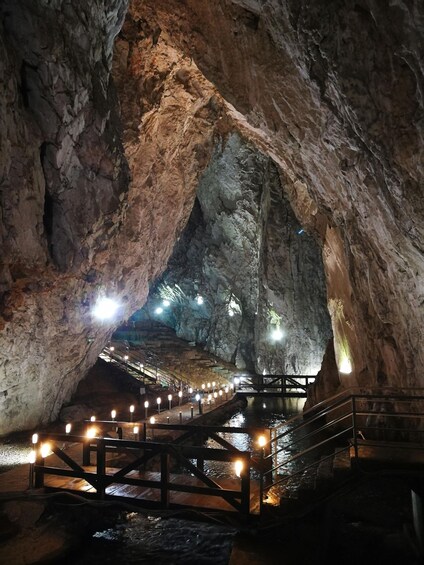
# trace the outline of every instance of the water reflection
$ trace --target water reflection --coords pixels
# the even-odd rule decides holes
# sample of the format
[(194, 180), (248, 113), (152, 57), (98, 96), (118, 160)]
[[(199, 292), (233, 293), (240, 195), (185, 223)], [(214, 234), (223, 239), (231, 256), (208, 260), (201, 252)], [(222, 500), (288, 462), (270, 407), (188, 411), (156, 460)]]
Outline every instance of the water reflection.
[[(243, 410), (238, 412), (221, 425), (229, 427), (260, 428), (274, 428), (282, 424), (292, 416), (299, 413), (303, 408), (305, 402), (305, 398), (270, 398), (264, 401), (263, 398), (253, 397), (248, 400), (248, 406)], [(227, 433), (221, 433), (220, 436), (239, 450), (244, 451), (251, 451), (255, 455), (259, 456), (260, 452), (259, 448), (256, 443), (258, 437), (253, 437), (247, 434)], [(218, 478), (234, 478), (234, 470), (232, 465), (220, 462), (212, 461), (205, 461), (205, 465), (204, 470), (207, 475), (212, 475)], [(278, 463), (290, 456), (290, 452), (285, 449), (278, 454)], [(208, 440), (205, 445), (210, 448), (222, 448), (215, 440)], [(279, 447), (283, 447), (291, 442), (290, 435), (285, 437)], [(252, 478), (257, 478), (257, 472), (252, 470)]]

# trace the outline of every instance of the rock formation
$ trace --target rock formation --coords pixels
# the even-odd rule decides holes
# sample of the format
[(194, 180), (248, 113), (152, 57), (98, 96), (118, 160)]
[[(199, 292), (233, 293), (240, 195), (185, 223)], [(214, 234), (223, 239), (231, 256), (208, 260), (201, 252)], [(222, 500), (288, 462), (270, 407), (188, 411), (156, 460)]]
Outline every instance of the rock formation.
[[(0, 337), (0, 434), (51, 420), (93, 362), (115, 326), (143, 304), (150, 284), (166, 267), (167, 260), (190, 215), (199, 181), (214, 151), (234, 131), (278, 166), (281, 186), (302, 227), (321, 242), (341, 387), (360, 384), (422, 385), (423, 348), (423, 142), (423, 8), (420, 3), (363, 1), (249, 0), (132, 0), (128, 13), (126, 0), (99, 2), (48, 0), (4, 0), (0, 7), (0, 196), (1, 200)], [(90, 312), (99, 295), (113, 296), (121, 304), (116, 321), (99, 325)]]
[[(299, 225), (281, 188), (278, 172), (272, 161), (247, 144), (235, 134), (231, 134), (222, 146), (217, 146), (199, 184), (196, 203), (186, 229), (175, 247), (166, 271), (150, 294), (143, 312), (174, 327), (180, 337), (200, 343), (220, 357), (257, 373), (278, 374), (317, 374), (326, 345), (331, 335), (321, 255), (318, 245)], [(198, 296), (203, 303), (197, 303)]]

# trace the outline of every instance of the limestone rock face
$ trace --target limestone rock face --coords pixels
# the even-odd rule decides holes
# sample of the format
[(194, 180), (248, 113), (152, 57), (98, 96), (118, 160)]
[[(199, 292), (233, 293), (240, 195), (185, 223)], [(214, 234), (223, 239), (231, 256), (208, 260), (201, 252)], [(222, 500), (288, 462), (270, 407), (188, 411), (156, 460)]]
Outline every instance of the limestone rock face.
[[(272, 374), (314, 374), (318, 372), (331, 329), (328, 313), (322, 261), (319, 246), (300, 226), (283, 194), (277, 169), (271, 160), (247, 144), (235, 133), (226, 138), (225, 144), (216, 147), (209, 165), (200, 179), (196, 204), (188, 224), (169, 261), (167, 270), (151, 294), (143, 310), (174, 327), (180, 337), (201, 343), (210, 351), (242, 368)], [(170, 302), (159, 315), (155, 309), (163, 304), (163, 299)], [(273, 333), (281, 330), (282, 337), (275, 340)], [(196, 303), (200, 296), (202, 304)]]
[[(111, 77), (114, 41), (123, 21), (128, 2), (120, 0), (104, 3), (12, 0), (1, 3), (1, 79), (0, 178), (2, 215), (0, 223), (1, 248), (0, 365), (0, 435), (13, 430), (30, 428), (55, 418), (98, 355), (114, 328), (144, 303), (149, 281), (164, 269), (174, 242), (190, 214), (199, 175), (208, 162), (215, 130), (225, 129), (220, 96), (189, 59), (165, 43), (148, 27), (133, 22), (130, 14), (116, 46), (113, 67), (115, 82)], [(113, 297), (120, 306), (115, 320), (100, 324), (91, 313), (99, 296)], [(122, 119), (119, 115), (118, 90), (122, 106)]]
[(233, 116), (247, 135), (276, 161), (280, 168), (284, 188), (302, 226), (317, 230), (322, 242), (329, 304), (335, 338), (335, 353), (340, 372), (341, 386), (379, 384), (423, 386), (424, 342), (422, 338), (423, 316), (423, 119), (423, 75), (421, 62), (423, 53), (423, 7), (419, 2), (389, 4), (366, 0), (356, 4), (343, 0), (335, 4), (321, 1), (275, 0), (222, 0), (219, 4), (189, 0), (183, 3), (171, 0), (137, 2), (140, 11), (149, 10), (162, 30), (181, 51), (188, 53), (234, 109)]
[[(233, 131), (268, 158), (279, 168), (280, 184), (301, 227), (320, 241), (341, 387), (357, 384), (423, 385), (424, 345), (423, 335), (423, 78), (422, 74), (424, 5), (416, 1), (404, 2), (297, 0), (184, 0), (132, 0), (127, 14), (127, 0), (100, 2), (49, 0), (3, 0), (0, 6), (0, 242), (0, 433), (31, 427), (55, 417), (95, 359), (116, 325), (144, 303), (150, 283), (165, 269), (168, 258), (191, 213), (199, 181), (212, 156)], [(100, 295), (113, 296), (120, 305), (117, 319), (101, 326), (92, 316), (91, 309)], [(251, 319), (224, 350), (246, 364), (252, 338)], [(268, 219), (281, 231), (286, 224), (273, 215), (271, 203)], [(263, 303), (276, 302), (270, 285)], [(213, 263), (208, 268), (216, 279), (220, 271)], [(269, 237), (268, 250), (276, 247), (275, 235)], [(245, 203), (254, 216), (255, 200)], [(234, 193), (223, 204), (233, 206)], [(247, 229), (246, 242), (254, 241)]]

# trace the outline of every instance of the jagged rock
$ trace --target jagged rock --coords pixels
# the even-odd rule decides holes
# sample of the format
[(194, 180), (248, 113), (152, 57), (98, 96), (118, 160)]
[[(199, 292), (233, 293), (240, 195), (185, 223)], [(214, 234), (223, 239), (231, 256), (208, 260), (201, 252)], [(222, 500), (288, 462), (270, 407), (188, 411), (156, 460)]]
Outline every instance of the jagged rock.
[[(123, 29), (114, 45), (127, 9), (126, 0), (103, 3), (5, 0), (1, 3), (0, 54), (0, 238), (2, 253), (0, 265), (0, 434), (35, 426), (55, 418), (101, 350), (116, 325), (144, 304), (149, 285), (165, 268), (169, 256), (190, 215), (200, 179), (214, 151), (234, 131), (273, 160), (279, 171), (281, 186), (303, 228), (321, 242), (328, 299), (341, 385), (422, 386), (424, 358), (423, 321), (423, 147), (422, 6), (416, 3), (337, 2), (337, 6), (321, 0), (224, 0), (219, 5), (201, 0), (132, 0)], [(121, 305), (116, 322), (101, 325), (92, 318), (91, 309), (100, 294), (114, 295)]]

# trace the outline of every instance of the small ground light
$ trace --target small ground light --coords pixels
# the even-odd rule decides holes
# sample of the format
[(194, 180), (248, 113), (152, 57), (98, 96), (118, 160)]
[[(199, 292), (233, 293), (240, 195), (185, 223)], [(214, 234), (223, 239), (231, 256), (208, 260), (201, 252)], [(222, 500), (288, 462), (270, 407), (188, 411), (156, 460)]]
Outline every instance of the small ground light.
[(134, 425), (133, 430), (134, 435), (137, 435), (139, 432), (139, 426), (135, 426)]
[(116, 347), (112, 346), (108, 349), (113, 352), (115, 349), (115, 348)]
[(144, 402), (145, 414), (145, 418), (147, 421), (147, 413), (149, 405), (149, 402), (147, 401)]
[(234, 463), (234, 467), (236, 476), (240, 478), (241, 477), (241, 473), (244, 467), (243, 461), (241, 460), (236, 460)]
[(28, 459), (28, 463), (32, 464), (32, 466), (35, 462), (36, 460), (36, 451), (33, 449), (32, 449), (29, 454)]
[(45, 443), (41, 445), (40, 452), (41, 457), (44, 458), (50, 455), (51, 453), (51, 446), (49, 443)]
[(71, 432), (72, 426), (69, 422), (67, 425), (66, 423), (65, 430), (66, 434), (69, 434)]
[(160, 411), (161, 399), (159, 396), (156, 400), (158, 408), (158, 412), (160, 415)]
[(173, 409), (172, 408), (172, 394), (169, 394), (168, 397), (169, 406), (169, 410)]
[(266, 445), (267, 441), (265, 436), (264, 435), (260, 435), (257, 440), (258, 446), (262, 448)]
[(132, 421), (135, 408), (134, 405), (130, 405), (129, 409), (130, 413), (130, 420)]
[(156, 420), (157, 419), (153, 416), (151, 416), (149, 422), (150, 420), (150, 424), (155, 424)]
[(180, 407), (181, 405), (183, 393), (181, 390), (178, 392), (179, 402)]
[(38, 443), (38, 434), (36, 433), (34, 433), (31, 438), (32, 444), (34, 444)]
[(116, 416), (116, 410), (112, 410), (111, 412), (111, 416), (112, 420), (115, 420)]
[(94, 415), (90, 417), (90, 421), (93, 422), (97, 421), (96, 420), (96, 415), (95, 417)]
[(196, 301), (198, 305), (202, 305), (204, 302), (204, 300), (202, 296), (198, 295), (196, 298)]
[(92, 426), (93, 427), (88, 428), (86, 434), (87, 438), (91, 439), (92, 438), (96, 437), (97, 430), (96, 427)]
[(129, 356), (128, 355), (124, 355), (124, 359), (125, 361), (129, 360)]

